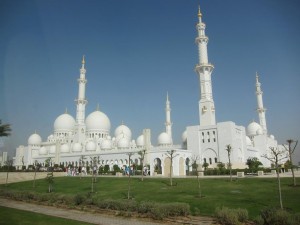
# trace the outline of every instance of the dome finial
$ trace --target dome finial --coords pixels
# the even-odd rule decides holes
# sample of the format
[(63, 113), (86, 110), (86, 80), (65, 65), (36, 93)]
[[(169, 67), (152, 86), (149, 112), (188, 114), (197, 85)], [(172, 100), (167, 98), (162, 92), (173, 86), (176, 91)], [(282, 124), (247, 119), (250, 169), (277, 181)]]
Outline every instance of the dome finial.
[(100, 106), (98, 102), (96, 109), (96, 111), (100, 111)]
[(68, 114), (68, 110), (66, 106), (65, 110), (65, 114)]
[(167, 101), (169, 101), (169, 97), (168, 92), (167, 90)]
[(198, 6), (198, 18), (202, 18), (202, 14), (200, 8), (200, 3)]
[(259, 81), (259, 76), (257, 71), (256, 73), (256, 83), (260, 82)]
[(82, 62), (82, 64), (85, 64), (85, 55), (83, 55)]

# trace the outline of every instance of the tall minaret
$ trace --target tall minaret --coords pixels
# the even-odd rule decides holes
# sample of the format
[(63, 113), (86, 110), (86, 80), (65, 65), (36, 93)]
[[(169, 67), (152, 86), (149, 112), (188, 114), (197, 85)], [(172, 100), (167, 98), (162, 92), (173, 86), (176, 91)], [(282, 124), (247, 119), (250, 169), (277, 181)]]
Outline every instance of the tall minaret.
[(85, 77), (86, 72), (85, 65), (85, 58), (83, 55), (82, 62), (82, 66), (80, 70), (80, 76), (78, 80), (79, 86), (78, 97), (75, 101), (77, 106), (76, 117), (76, 133), (77, 141), (80, 143), (84, 140), (85, 136), (85, 122), (84, 124), (85, 118), (85, 105), (87, 104), (87, 100), (85, 98), (85, 89), (87, 81)]
[(166, 133), (170, 136), (171, 142), (172, 143), (173, 143), (172, 138), (172, 128), (171, 115), (171, 111), (169, 97), (167, 92), (166, 107), (165, 109), (166, 113), (166, 120), (165, 124), (166, 128)]
[(267, 129), (265, 113), (266, 109), (263, 106), (263, 99), (262, 97), (263, 93), (261, 89), (261, 83), (259, 81), (259, 77), (257, 73), (256, 74), (256, 87), (257, 105), (257, 109), (259, 120), (259, 122), (263, 130), (263, 133), (266, 134), (267, 134)]
[(216, 125), (215, 113), (215, 109), (212, 92), (212, 88), (211, 75), (214, 68), (212, 64), (208, 62), (207, 46), (208, 42), (208, 38), (205, 34), (205, 29), (206, 25), (202, 21), (202, 16), (199, 5), (198, 16), (199, 21), (196, 26), (198, 33), (198, 35), (195, 41), (198, 46), (199, 58), (199, 63), (196, 65), (195, 70), (199, 76), (200, 86), (200, 95), (199, 108), (200, 126)]

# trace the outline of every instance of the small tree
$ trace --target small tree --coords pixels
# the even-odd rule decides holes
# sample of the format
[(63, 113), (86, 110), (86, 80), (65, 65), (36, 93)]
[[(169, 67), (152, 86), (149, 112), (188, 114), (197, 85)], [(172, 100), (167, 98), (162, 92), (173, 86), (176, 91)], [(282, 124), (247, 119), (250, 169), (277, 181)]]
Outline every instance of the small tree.
[(6, 160), (4, 164), (7, 166), (7, 170), (6, 183), (6, 187), (8, 184), (8, 180), (9, 172), (12, 167), (13, 163), (13, 161), (14, 160), (10, 159), (10, 157), (7, 157), (7, 162)]
[(199, 176), (198, 169), (198, 165), (197, 163), (199, 159), (199, 156), (194, 156), (196, 155), (192, 156), (191, 163), (192, 161), (192, 168), (196, 173), (198, 184), (198, 197), (202, 198), (200, 197), (202, 197), (201, 191), (201, 188)]
[(129, 170), (128, 177), (128, 188), (127, 199), (130, 199), (131, 181), (131, 168), (130, 170), (131, 166), (131, 156), (135, 154), (133, 152), (129, 152), (128, 154), (127, 152), (128, 158), (129, 168), (128, 172)]
[(283, 150), (279, 150), (279, 149), (274, 147), (270, 147), (270, 153), (269, 155), (265, 154), (261, 157), (263, 157), (267, 159), (274, 164), (276, 169), (277, 175), (278, 187), (279, 197), (280, 205), (281, 209), (283, 209), (282, 196), (281, 191), (281, 187), (279, 171), (279, 161), (287, 157), (285, 156), (284, 155), (285, 151)]
[(232, 181), (232, 168), (230, 156), (232, 151), (232, 148), (230, 144), (228, 144), (227, 146), (226, 144), (226, 149), (225, 150), (227, 151), (228, 157), (228, 162), (229, 160), (228, 165), (230, 172), (230, 181)]
[(173, 166), (173, 159), (177, 156), (179, 155), (177, 154), (175, 154), (175, 150), (169, 150), (171, 151), (167, 151), (166, 155), (170, 158), (170, 186), (173, 186), (172, 180)]
[(97, 165), (100, 161), (100, 157), (97, 158), (95, 155), (94, 157), (90, 157), (92, 163), (91, 167), (92, 165), (92, 177), (91, 190), (92, 194), (94, 191), (94, 183), (98, 180), (96, 179), (97, 177)]
[(35, 188), (35, 186), (36, 174), (40, 167), (40, 165), (37, 160), (35, 160), (34, 167), (35, 171), (34, 175), (33, 188)]
[[(288, 153), (290, 164), (291, 162), (291, 167), (293, 179), (293, 185), (296, 186), (296, 179), (295, 177), (293, 164), (292, 157), (296, 148), (296, 147), (298, 143), (298, 139), (297, 141), (291, 140), (293, 139), (288, 139), (290, 140), (287, 140), (288, 145), (288, 149), (285, 145), (283, 145), (285, 149)], [(293, 147), (292, 144), (294, 143), (295, 143)]]
[(209, 165), (207, 162), (204, 162), (202, 166), (204, 169), (206, 171)]
[(140, 156), (141, 165), (142, 169), (142, 180), (143, 182), (144, 174), (144, 170), (143, 172), (144, 166), (144, 160), (146, 152), (146, 149), (144, 149), (138, 152), (138, 153)]
[(48, 191), (50, 194), (53, 190), (53, 186), (54, 180), (53, 171), (51, 167), (52, 160), (50, 157), (45, 160), (45, 165), (47, 168), (47, 175), (46, 179), (48, 183)]
[(250, 169), (252, 173), (255, 172), (257, 172), (259, 166), (262, 165), (263, 165), (258, 159), (257, 157), (252, 157), (254, 158), (249, 157), (247, 160), (246, 165), (248, 165), (249, 169), (249, 171)]

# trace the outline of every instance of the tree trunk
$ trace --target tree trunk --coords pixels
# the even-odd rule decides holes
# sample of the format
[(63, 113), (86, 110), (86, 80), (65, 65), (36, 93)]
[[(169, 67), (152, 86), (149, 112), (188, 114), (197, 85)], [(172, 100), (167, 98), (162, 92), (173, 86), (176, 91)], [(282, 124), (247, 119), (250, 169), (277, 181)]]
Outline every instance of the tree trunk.
[(283, 208), (282, 197), (281, 192), (281, 188), (280, 177), (278, 168), (278, 164), (277, 167), (277, 176), (278, 186), (279, 196), (280, 206), (282, 210)]
[(36, 169), (35, 172), (34, 177), (33, 188), (35, 188), (35, 184), (36, 176)]
[(8, 179), (9, 169), (7, 172), (6, 183), (6, 187), (8, 184)]

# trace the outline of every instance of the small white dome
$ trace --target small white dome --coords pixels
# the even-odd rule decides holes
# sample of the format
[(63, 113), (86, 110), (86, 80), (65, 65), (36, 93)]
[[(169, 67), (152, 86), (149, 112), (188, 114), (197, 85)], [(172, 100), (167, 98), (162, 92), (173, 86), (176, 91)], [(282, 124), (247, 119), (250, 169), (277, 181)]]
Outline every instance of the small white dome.
[(252, 122), (248, 125), (246, 130), (247, 134), (247, 136), (255, 136), (257, 135), (257, 131), (260, 129), (262, 129), (260, 125), (257, 123), (253, 121), (254, 122)]
[(72, 150), (74, 151), (72, 152), (81, 152), (82, 148), (81, 144), (79, 143), (74, 143), (73, 146)]
[(97, 147), (94, 141), (89, 141), (86, 145), (86, 150), (89, 151), (95, 151)]
[(60, 152), (63, 153), (68, 153), (69, 151), (69, 146), (67, 144), (63, 144), (61, 147)]
[(57, 146), (54, 145), (50, 146), (49, 153), (51, 154), (55, 154), (56, 152), (56, 147)]
[(118, 126), (115, 131), (115, 137), (117, 138), (121, 136), (121, 137), (126, 136), (130, 141), (132, 136), (131, 130), (125, 125), (123, 124), (119, 126)]
[(73, 130), (76, 122), (75, 123), (75, 119), (72, 116), (67, 113), (61, 114), (63, 115), (58, 116), (54, 123), (54, 131), (57, 132), (61, 131), (64, 132), (69, 132)]
[(139, 136), (136, 141), (136, 145), (139, 147), (143, 147), (145, 144), (144, 135), (143, 134)]
[(187, 140), (187, 130), (185, 130), (182, 134), (181, 138), (182, 136), (182, 142), (186, 142)]
[(106, 139), (102, 141), (101, 145), (101, 149), (105, 150), (109, 150), (113, 147), (112, 146), (111, 140), (107, 139)]
[(247, 136), (246, 137), (246, 145), (248, 146), (252, 146), (252, 142), (250, 138)]
[(169, 135), (165, 132), (161, 133), (158, 137), (158, 145), (170, 145), (171, 143), (171, 139)]
[(128, 148), (129, 146), (129, 140), (125, 137), (121, 138), (118, 142), (118, 148)]
[(54, 138), (53, 134), (52, 134), (48, 136), (48, 140), (53, 139)]
[(28, 139), (28, 145), (40, 145), (42, 142), (42, 138), (36, 133), (32, 134)]
[(102, 112), (98, 111), (94, 111), (87, 117), (85, 123), (86, 123), (86, 127), (88, 132), (100, 132), (109, 133), (110, 131), (110, 121), (108, 117)]
[(44, 146), (40, 148), (39, 153), (41, 155), (46, 155), (47, 153), (47, 151), (46, 146), (45, 148)]
[(274, 140), (275, 139), (274, 135), (270, 135), (270, 138)]

